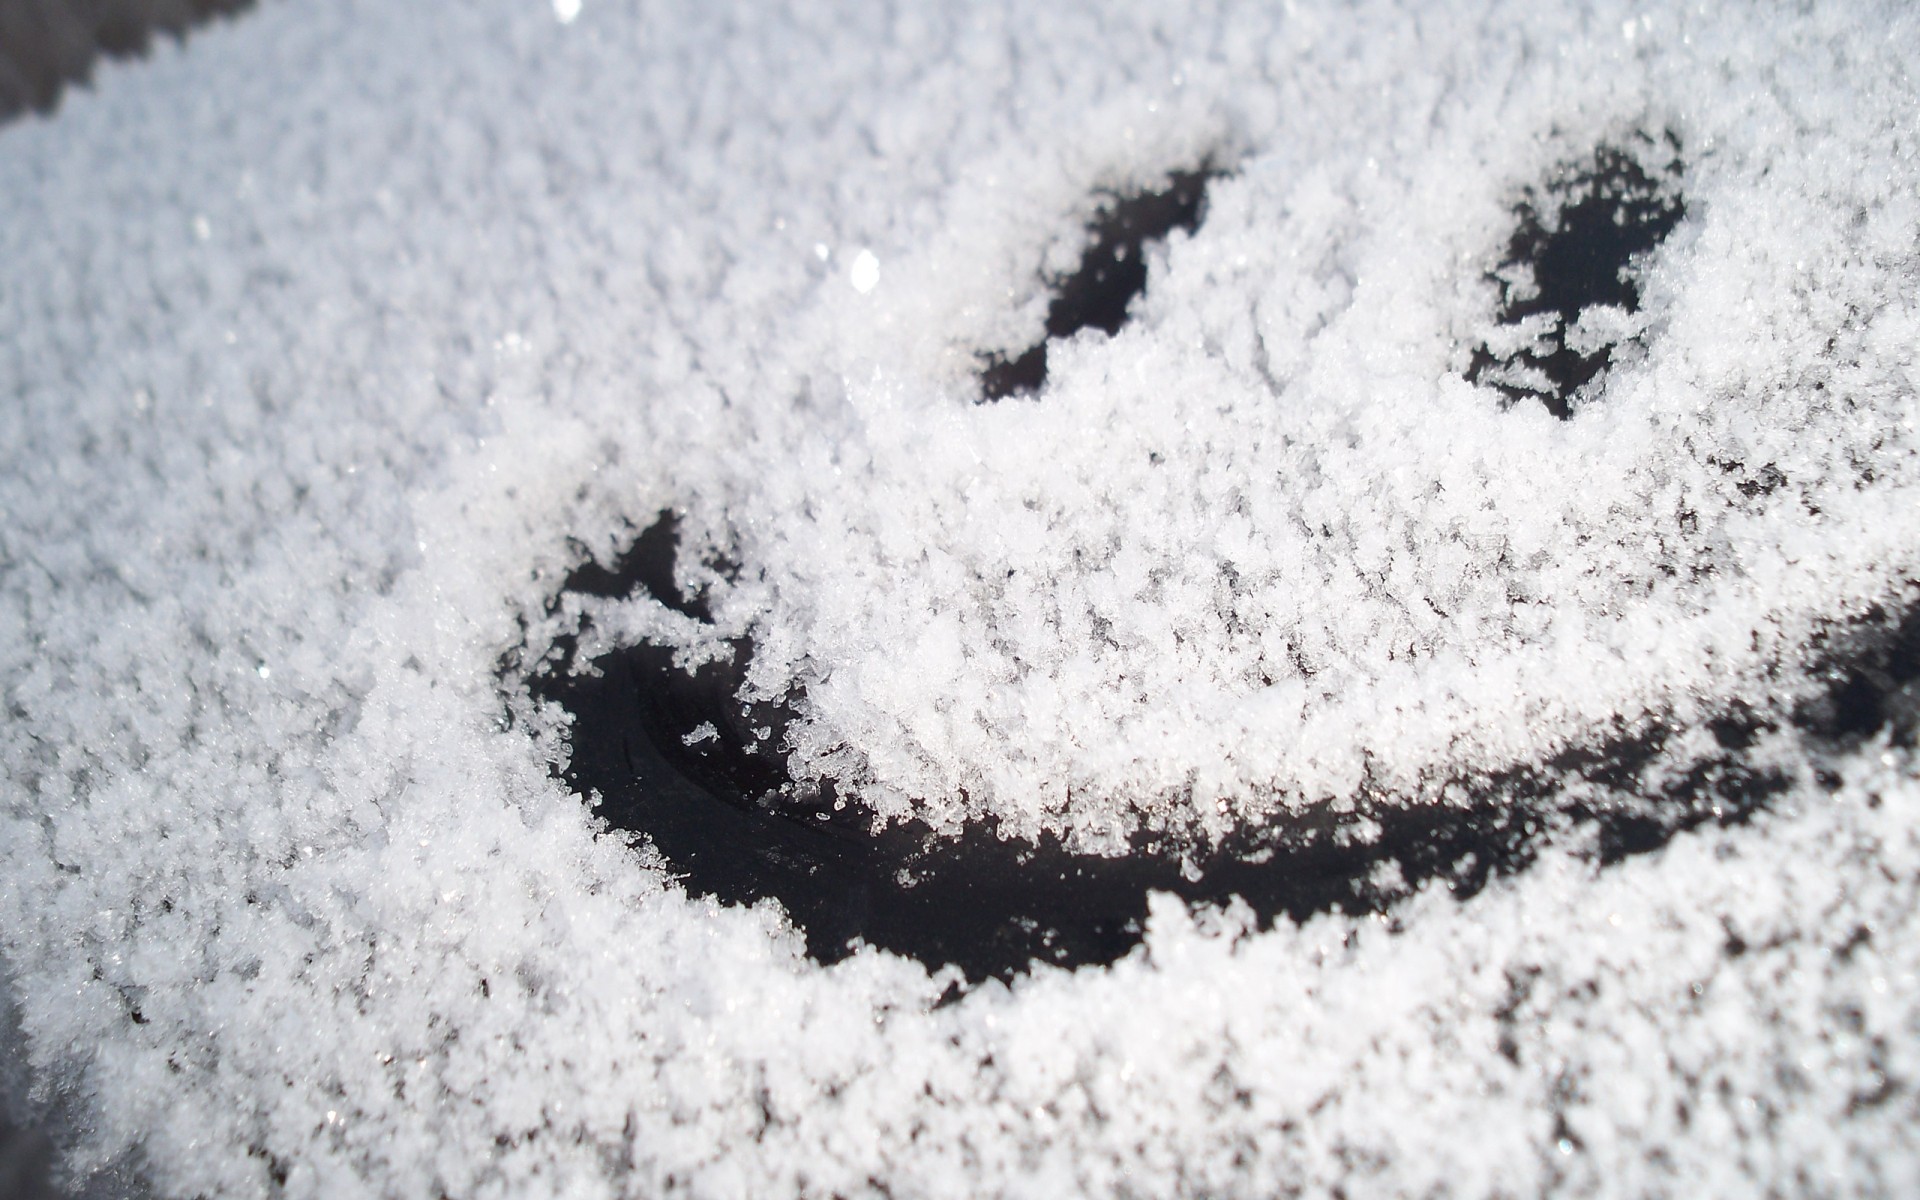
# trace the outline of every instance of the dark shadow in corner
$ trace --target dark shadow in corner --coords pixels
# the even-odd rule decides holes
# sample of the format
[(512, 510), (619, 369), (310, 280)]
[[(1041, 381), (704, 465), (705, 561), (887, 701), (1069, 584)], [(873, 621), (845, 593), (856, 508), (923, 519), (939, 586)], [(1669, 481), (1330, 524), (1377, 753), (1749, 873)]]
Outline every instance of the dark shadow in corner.
[(252, 7), (254, 0), (8, 0), (0, 5), (0, 123), (27, 111), (52, 112), (66, 85), (86, 82), (98, 55), (127, 56), (145, 53), (155, 32), (182, 38), (194, 26), (218, 16), (235, 14)]

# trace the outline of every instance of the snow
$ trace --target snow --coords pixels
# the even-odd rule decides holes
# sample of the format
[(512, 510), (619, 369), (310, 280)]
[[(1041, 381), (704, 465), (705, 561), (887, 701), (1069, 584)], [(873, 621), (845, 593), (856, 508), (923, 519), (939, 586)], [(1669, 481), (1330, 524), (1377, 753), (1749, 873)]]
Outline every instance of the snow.
[[(1920, 779), (1902, 747), (1814, 745), (1782, 719), (1821, 686), (1809, 646), (1827, 625), (1900, 600), (1917, 577), (1920, 213), (1914, 14), (1900, 6), (1595, 5), (1582, 14), (1517, 4), (824, 6), (493, 0), (479, 5), (275, 4), (156, 52), (0, 135), (0, 952), (33, 1088), (77, 1171), (133, 1162), (160, 1195), (646, 1195), (1905, 1194), (1919, 1186)], [(981, 819), (1107, 851), (1143, 823), (1219, 831), (1367, 789), (1431, 804), (1438, 782), (1532, 763), (1649, 719), (1691, 729), (1741, 703), (1781, 724), (1750, 752), (1792, 781), (1768, 811), (1602, 870), (1572, 841), (1464, 903), (1430, 885), (1381, 918), (1330, 914), (1296, 926), (1158, 900), (1143, 947), (1115, 965), (986, 984), (941, 1005), (954, 976), (869, 949), (823, 969), (778, 910), (693, 900), (645, 844), (603, 829), (554, 776), (566, 730), (500, 663), (582, 629), (584, 650), (646, 638), (702, 654), (751, 633), (758, 696), (807, 688), (789, 762), (890, 818)], [(1629, 348), (1568, 422), (1466, 379), (1474, 346), (1526, 342), (1494, 321), (1515, 203), (1596, 148), (1674, 134), (1688, 215), (1640, 270), (1640, 311), (1589, 310), (1568, 340)], [(977, 404), (984, 357), (1029, 346), (1103, 196), (1217, 166), (1202, 225), (1149, 248), (1149, 285), (1122, 331), (1056, 342), (1042, 392)], [(643, 599), (552, 602), (569, 568), (612, 558), (663, 509), (681, 512), (686, 542), (743, 566), (709, 579), (713, 630)]]

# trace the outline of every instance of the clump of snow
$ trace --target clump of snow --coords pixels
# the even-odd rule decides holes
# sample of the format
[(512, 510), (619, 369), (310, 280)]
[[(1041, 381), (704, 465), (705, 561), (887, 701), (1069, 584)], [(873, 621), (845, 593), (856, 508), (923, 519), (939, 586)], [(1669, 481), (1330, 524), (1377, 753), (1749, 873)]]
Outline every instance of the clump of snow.
[[(1915, 579), (1920, 223), (1914, 17), (1903, 9), (1455, 5), (805, 9), (500, 3), (279, 5), (102, 75), (96, 93), (0, 131), (0, 455), (0, 949), (40, 1103), (84, 1112), (62, 1134), (80, 1170), (133, 1153), (161, 1194), (1150, 1194), (1912, 1191), (1920, 1029), (1920, 786), (1909, 754), (1882, 740), (1820, 760), (1789, 731), (1760, 744), (1796, 781), (1771, 811), (1601, 872), (1567, 849), (1463, 905), (1424, 889), (1381, 922), (1336, 915), (1258, 932), (1245, 912), (1158, 907), (1143, 950), (1107, 970), (1048, 972), (937, 1004), (952, 978), (870, 950), (821, 970), (777, 910), (691, 902), (646, 848), (605, 834), (552, 776), (566, 733), (498, 664), (577, 625), (585, 604), (547, 608), (583, 556), (607, 562), (663, 508), (683, 512), (688, 547), (741, 564), (707, 583), (714, 631), (646, 602), (602, 602), (596, 637), (751, 639), (759, 695), (805, 686), (793, 770), (833, 778), (883, 816), (981, 817), (1103, 846), (1142, 822), (1218, 828), (1366, 787), (1424, 802), (1433, 779), (1543, 760), (1623, 723), (1697, 724), (1737, 703), (1777, 716), (1809, 693), (1808, 638)], [(1640, 347), (1567, 422), (1465, 380), (1471, 348), (1497, 336), (1497, 267), (1521, 197), (1598, 146), (1669, 129), (1680, 138), (1687, 217), (1644, 266), (1638, 314), (1595, 313), (1569, 336)], [(1159, 245), (1130, 325), (1056, 344), (1041, 394), (976, 405), (982, 356), (1031, 342), (1100, 195), (1223, 163), (1200, 228)]]

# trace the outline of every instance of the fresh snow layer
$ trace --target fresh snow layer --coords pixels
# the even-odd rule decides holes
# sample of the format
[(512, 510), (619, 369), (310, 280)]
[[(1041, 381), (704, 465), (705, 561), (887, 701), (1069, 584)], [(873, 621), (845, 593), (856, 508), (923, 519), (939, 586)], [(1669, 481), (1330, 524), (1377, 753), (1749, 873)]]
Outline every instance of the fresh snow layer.
[[(1036, 973), (937, 1005), (953, 977), (871, 950), (821, 969), (777, 909), (694, 902), (641, 843), (605, 833), (555, 778), (566, 727), (513, 670), (565, 636), (670, 641), (750, 634), (758, 696), (805, 688), (789, 762), (887, 818), (984, 819), (1109, 850), (1143, 824), (1218, 831), (1361, 791), (1428, 804), (1444, 781), (1529, 763), (1654, 720), (1688, 730), (1739, 703), (1776, 717), (1813, 692), (1808, 639), (1920, 579), (1920, 24), (1907, 6), (1305, 4), (800, 6), (497, 0), (482, 4), (271, 3), (0, 132), (0, 949), (34, 1089), (81, 1171), (130, 1156), (160, 1194), (344, 1196), (1602, 1195), (1911, 1194), (1920, 1186), (1920, 774), (1885, 738), (1821, 759), (1785, 725), (1753, 750), (1795, 781), (1765, 814), (1600, 871), (1569, 845), (1464, 903), (1428, 888), (1379, 921), (1331, 915), (1296, 927), (1158, 901), (1143, 948), (1110, 968)], [(1639, 272), (1641, 311), (1591, 312), (1567, 338), (1621, 351), (1567, 422), (1466, 379), (1474, 348), (1517, 336), (1494, 323), (1515, 207), (1573, 165), (1673, 134), (1687, 215)], [(1158, 244), (1130, 325), (1053, 345), (1043, 391), (979, 405), (981, 363), (1031, 344), (1102, 200), (1207, 164), (1218, 170), (1201, 227)], [(612, 558), (664, 508), (683, 512), (690, 583), (701, 551), (742, 569), (708, 579), (717, 635), (645, 601), (552, 604), (569, 568)]]

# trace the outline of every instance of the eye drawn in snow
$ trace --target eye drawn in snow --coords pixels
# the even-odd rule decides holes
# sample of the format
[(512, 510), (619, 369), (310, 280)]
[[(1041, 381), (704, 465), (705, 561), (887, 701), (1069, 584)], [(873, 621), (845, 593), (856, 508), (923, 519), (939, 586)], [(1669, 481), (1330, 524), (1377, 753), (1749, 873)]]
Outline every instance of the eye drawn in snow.
[(1603, 144), (1583, 163), (1564, 166), (1540, 188), (1530, 189), (1515, 208), (1518, 225), (1492, 278), (1502, 290), (1497, 327), (1474, 351), (1467, 378), (1496, 387), (1510, 403), (1535, 398), (1564, 421), (1601, 382), (1616, 353), (1640, 336), (1640, 276), (1649, 257), (1687, 213), (1679, 185), (1683, 169), (1680, 140), (1669, 131), (1656, 138), (1643, 134), (1627, 140), (1626, 150)]
[(1205, 163), (1195, 170), (1171, 172), (1163, 188), (1124, 195), (1108, 194), (1088, 231), (1089, 240), (1076, 271), (1052, 282), (1052, 297), (1047, 313), (1044, 338), (1018, 354), (990, 353), (980, 374), (983, 401), (1036, 392), (1047, 382), (1048, 343), (1071, 337), (1089, 327), (1113, 336), (1128, 321), (1130, 304), (1147, 286), (1148, 266), (1144, 252), (1176, 230), (1194, 234), (1204, 217), (1207, 186), (1222, 173)]

